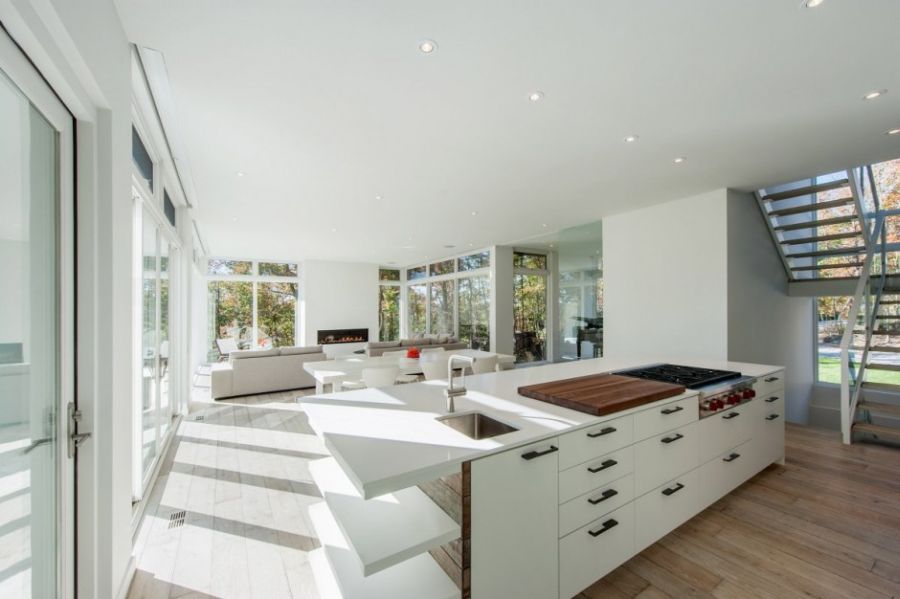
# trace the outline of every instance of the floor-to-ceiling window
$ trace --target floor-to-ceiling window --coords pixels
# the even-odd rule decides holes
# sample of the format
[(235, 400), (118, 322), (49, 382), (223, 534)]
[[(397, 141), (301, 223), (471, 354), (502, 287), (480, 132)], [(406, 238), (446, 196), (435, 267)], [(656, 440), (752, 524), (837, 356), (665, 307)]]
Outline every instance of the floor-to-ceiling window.
[(207, 357), (209, 361), (215, 361), (232, 349), (271, 348), (296, 345), (298, 337), (299, 269), (298, 263), (210, 258), (207, 264), (207, 328), (208, 334)]
[(379, 290), (378, 305), (379, 327), (379, 341), (395, 341), (400, 339), (400, 299), (401, 293), (400, 270), (381, 268), (379, 272)]
[(524, 252), (514, 252), (514, 351), (517, 362), (538, 362), (546, 360), (547, 322), (547, 279), (548, 271), (547, 256), (543, 254)]

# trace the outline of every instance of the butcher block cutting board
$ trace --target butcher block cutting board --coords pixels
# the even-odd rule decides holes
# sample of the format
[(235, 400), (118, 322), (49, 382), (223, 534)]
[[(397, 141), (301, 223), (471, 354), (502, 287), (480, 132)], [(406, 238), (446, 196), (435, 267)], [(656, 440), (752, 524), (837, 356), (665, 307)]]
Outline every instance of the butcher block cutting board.
[(539, 384), (519, 387), (517, 392), (524, 396), (579, 411), (599, 416), (610, 414), (681, 394), (685, 391), (685, 387), (673, 384), (616, 375), (603, 374), (579, 377)]

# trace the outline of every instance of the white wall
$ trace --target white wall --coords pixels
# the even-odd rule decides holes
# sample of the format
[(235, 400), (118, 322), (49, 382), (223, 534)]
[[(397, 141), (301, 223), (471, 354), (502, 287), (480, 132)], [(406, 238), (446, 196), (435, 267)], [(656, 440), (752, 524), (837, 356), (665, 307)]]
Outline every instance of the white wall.
[(814, 298), (792, 297), (787, 296), (787, 278), (782, 264), (754, 197), (750, 195), (729, 190), (727, 194), (728, 282), (728, 355), (730, 360), (783, 365), (786, 367), (786, 418), (791, 421), (804, 423), (808, 421), (813, 380)]
[(317, 345), (316, 332), (321, 329), (356, 328), (368, 328), (370, 341), (378, 341), (378, 266), (374, 264), (351, 263), (309, 260), (303, 262), (301, 268), (302, 284), (300, 314), (300, 337), (303, 345)]
[(726, 190), (721, 190), (605, 218), (603, 222), (604, 299), (604, 354), (608, 356), (676, 356), (687, 361), (691, 358), (725, 359), (727, 355), (727, 295)]

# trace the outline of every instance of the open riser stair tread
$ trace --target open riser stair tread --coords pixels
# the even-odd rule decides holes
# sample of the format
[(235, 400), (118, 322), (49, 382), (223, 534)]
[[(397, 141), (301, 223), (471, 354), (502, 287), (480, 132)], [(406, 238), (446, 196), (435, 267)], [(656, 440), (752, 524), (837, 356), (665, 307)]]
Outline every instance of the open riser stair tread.
[(868, 423), (857, 422), (853, 424), (852, 429), (853, 433), (872, 435), (876, 440), (887, 441), (895, 444), (900, 443), (900, 429)]
[(806, 266), (792, 267), (791, 270), (797, 272), (804, 271), (825, 270), (829, 270), (845, 268), (858, 268), (863, 266), (864, 262), (852, 262), (848, 263), (822, 264)]
[(875, 370), (889, 371), (900, 372), (900, 365), (896, 364), (882, 363), (874, 362), (868, 364), (865, 368)]
[(819, 236), (797, 238), (793, 239), (784, 239), (780, 241), (781, 244), (786, 245), (798, 245), (824, 241), (829, 241), (861, 237), (860, 231), (854, 231), (852, 232), (848, 232), (831, 234)]
[(876, 391), (895, 392), (900, 392), (900, 385), (895, 384), (883, 383), (879, 383), (864, 381), (862, 384), (863, 388)]
[(805, 196), (841, 188), (848, 186), (849, 180), (845, 178), (833, 181), (811, 185), (764, 195), (762, 200), (771, 201), (778, 201)]
[(851, 222), (856, 221), (858, 217), (854, 214), (851, 215), (807, 221), (805, 222), (780, 225), (775, 227), (775, 231), (788, 231), (808, 229)]
[(787, 216), (792, 215), (801, 214), (846, 206), (854, 203), (853, 196), (840, 199), (817, 203), (807, 204), (800, 206), (775, 210), (768, 212), (768, 216), (773, 217)]
[(867, 400), (859, 401), (858, 409), (867, 411), (874, 414), (889, 416), (896, 418), (900, 418), (900, 405), (889, 404), (878, 402), (874, 402)]
[(826, 250), (821, 250), (806, 252), (798, 252), (786, 253), (785, 257), (789, 259), (814, 258), (823, 257), (846, 256), (858, 254), (862, 254), (866, 252), (865, 246), (852, 246), (854, 247), (842, 248), (837, 248)]

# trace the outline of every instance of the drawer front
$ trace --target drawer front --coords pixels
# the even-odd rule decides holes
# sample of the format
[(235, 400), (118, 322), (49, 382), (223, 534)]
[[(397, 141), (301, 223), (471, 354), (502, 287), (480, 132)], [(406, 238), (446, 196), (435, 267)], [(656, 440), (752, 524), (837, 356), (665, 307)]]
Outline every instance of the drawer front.
[(630, 415), (601, 423), (597, 425), (560, 436), (559, 467), (563, 470), (604, 455), (613, 451), (631, 444), (633, 440), (633, 416)]
[(629, 559), (634, 554), (634, 503), (628, 503), (617, 510), (571, 533), (559, 541), (559, 597), (567, 599), (573, 597)]
[(676, 428), (697, 420), (699, 416), (699, 405), (696, 395), (645, 410), (634, 415), (634, 439), (638, 441)]
[(655, 436), (635, 444), (634, 468), (635, 472), (635, 495), (640, 496), (663, 483), (695, 468), (698, 464), (698, 444), (697, 423), (695, 422), (671, 431)]
[(714, 503), (741, 484), (751, 476), (753, 466), (757, 458), (758, 447), (751, 441), (747, 441), (738, 446), (724, 452), (701, 466), (697, 471), (699, 484), (698, 495), (698, 509), (702, 510)]
[(777, 390), (785, 388), (785, 382), (784, 378), (785, 374), (785, 370), (781, 370), (759, 377), (753, 387), (756, 392), (757, 396), (764, 396)]
[(629, 474), (562, 504), (559, 509), (560, 531), (560, 537), (565, 536), (576, 529), (597, 519), (631, 501), (634, 497), (633, 475)]
[(635, 552), (641, 551), (658, 540), (698, 513), (698, 479), (697, 470), (693, 470), (681, 476), (667, 482), (634, 501), (635, 511)]
[(785, 409), (783, 400), (770, 404), (764, 404), (764, 410), (760, 421), (762, 432), (758, 437), (760, 457), (759, 470), (774, 462), (783, 460), (785, 452), (785, 421), (784, 417)]
[(750, 439), (753, 435), (756, 425), (754, 417), (759, 411), (760, 400), (756, 399), (749, 402), (719, 413), (714, 414), (700, 420), (698, 424), (699, 448), (701, 459), (716, 456)]
[(563, 503), (633, 472), (634, 468), (634, 446), (628, 446), (614, 452), (565, 470), (559, 473), (559, 502)]

